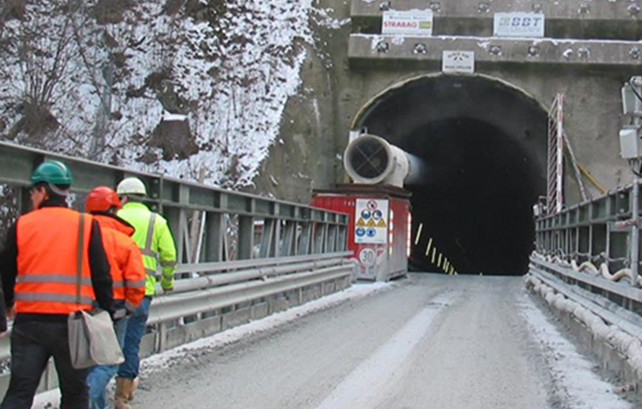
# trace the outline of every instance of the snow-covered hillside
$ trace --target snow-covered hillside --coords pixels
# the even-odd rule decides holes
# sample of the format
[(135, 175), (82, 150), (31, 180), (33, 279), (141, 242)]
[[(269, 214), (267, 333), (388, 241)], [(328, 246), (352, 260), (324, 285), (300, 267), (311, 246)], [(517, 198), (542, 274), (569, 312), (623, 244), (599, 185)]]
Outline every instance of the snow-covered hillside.
[(89, 0), (7, 0), (0, 10), (0, 136), (16, 142), (74, 154), (114, 164), (232, 187), (249, 185), (270, 145), (279, 134), (280, 119), (288, 97), (296, 93), (300, 83), (299, 72), (306, 55), (303, 43), (313, 41), (310, 28), (311, 0)]

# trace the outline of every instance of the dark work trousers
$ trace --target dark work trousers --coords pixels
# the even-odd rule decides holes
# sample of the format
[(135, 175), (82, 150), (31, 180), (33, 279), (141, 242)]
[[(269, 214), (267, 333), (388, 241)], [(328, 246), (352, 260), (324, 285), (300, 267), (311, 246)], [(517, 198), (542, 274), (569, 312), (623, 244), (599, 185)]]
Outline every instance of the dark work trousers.
[(68, 340), (67, 322), (56, 322), (26, 321), (21, 322), (19, 318), (13, 327), (11, 335), (11, 371), (9, 388), (0, 406), (1, 409), (27, 409), (31, 408), (35, 393), (49, 358), (53, 356), (56, 370), (58, 375), (61, 394), (61, 409), (89, 409), (88, 390), (86, 383), (87, 369), (76, 369), (72, 368)]

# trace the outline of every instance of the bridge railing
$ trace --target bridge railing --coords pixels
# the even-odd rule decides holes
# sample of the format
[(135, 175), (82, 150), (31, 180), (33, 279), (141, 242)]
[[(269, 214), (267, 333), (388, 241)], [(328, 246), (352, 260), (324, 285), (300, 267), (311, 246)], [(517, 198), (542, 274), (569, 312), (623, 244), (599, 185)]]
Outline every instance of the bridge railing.
[(591, 201), (579, 204), (552, 215), (541, 217), (536, 220), (536, 251), (542, 255), (553, 256), (557, 257), (568, 262), (574, 261), (579, 265), (585, 262), (589, 262), (597, 266), (604, 264), (611, 271), (616, 271), (630, 267), (633, 250), (630, 246), (630, 235), (632, 231), (631, 188), (629, 187), (611, 193)]
[(633, 228), (640, 228), (633, 222), (631, 186), (590, 201), (576, 205), (558, 213), (541, 217), (536, 220), (536, 247), (531, 259), (531, 271), (549, 278), (553, 277), (600, 295), (630, 310), (642, 311), (642, 291), (640, 287), (639, 278), (634, 282), (631, 264), (633, 253), (641, 251), (631, 246)]
[[(145, 182), (151, 195), (147, 204), (167, 217), (176, 241), (179, 262), (175, 290), (166, 294), (159, 291), (152, 304), (147, 332), (141, 345), (141, 354), (147, 356), (305, 302), (350, 286), (355, 266), (346, 250), (348, 215), (290, 202), (275, 200), (147, 173), (138, 172), (62, 155), (0, 142), (0, 183), (5, 222), (28, 209), (28, 186), (31, 172), (45, 159), (60, 159), (69, 166), (74, 177), (73, 206), (82, 209), (85, 195), (96, 185), (115, 186), (124, 177), (137, 176)], [(41, 390), (51, 389), (58, 384), (51, 363), (41, 383)], [(9, 356), (9, 337), (0, 338), (0, 363), (7, 363)], [(9, 376), (7, 368), (0, 377), (0, 393), (7, 387)]]

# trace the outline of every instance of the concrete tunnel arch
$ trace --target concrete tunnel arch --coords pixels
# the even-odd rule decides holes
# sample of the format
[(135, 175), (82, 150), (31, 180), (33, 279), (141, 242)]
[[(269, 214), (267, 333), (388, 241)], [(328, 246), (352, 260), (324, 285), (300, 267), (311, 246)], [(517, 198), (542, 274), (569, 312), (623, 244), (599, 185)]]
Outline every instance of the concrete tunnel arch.
[[(381, 92), (365, 104), (355, 117), (352, 128), (380, 136), (402, 149), (423, 159), (428, 169), (426, 180), (418, 184), (404, 187), (412, 192), (413, 221), (410, 264), (412, 270), (435, 271), (436, 267), (427, 251), (429, 239), (460, 273), (520, 275), (527, 271), (529, 255), (533, 248), (534, 226), (532, 207), (546, 191), (547, 111), (543, 105), (525, 91), (502, 80), (484, 75), (453, 75), (440, 73), (419, 76), (397, 83)], [(417, 232), (421, 224), (422, 232), (416, 245)]]

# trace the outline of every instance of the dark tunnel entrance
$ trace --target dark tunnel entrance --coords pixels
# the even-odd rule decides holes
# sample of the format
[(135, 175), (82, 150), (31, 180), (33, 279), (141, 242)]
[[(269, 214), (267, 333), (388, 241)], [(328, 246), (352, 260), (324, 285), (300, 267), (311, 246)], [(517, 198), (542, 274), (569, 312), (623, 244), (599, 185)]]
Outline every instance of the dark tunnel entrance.
[(489, 77), (439, 75), (412, 80), (379, 95), (358, 118), (357, 127), (384, 138), (405, 151), (423, 159), (428, 171), (423, 183), (404, 187), (412, 192), (413, 229), (410, 268), (422, 271), (438, 271), (431, 249), (436, 247), (459, 273), (517, 275), (527, 272), (529, 255), (533, 248), (534, 230), (532, 207), (545, 192), (546, 135), (547, 115), (543, 108), (532, 98), (515, 88)]

